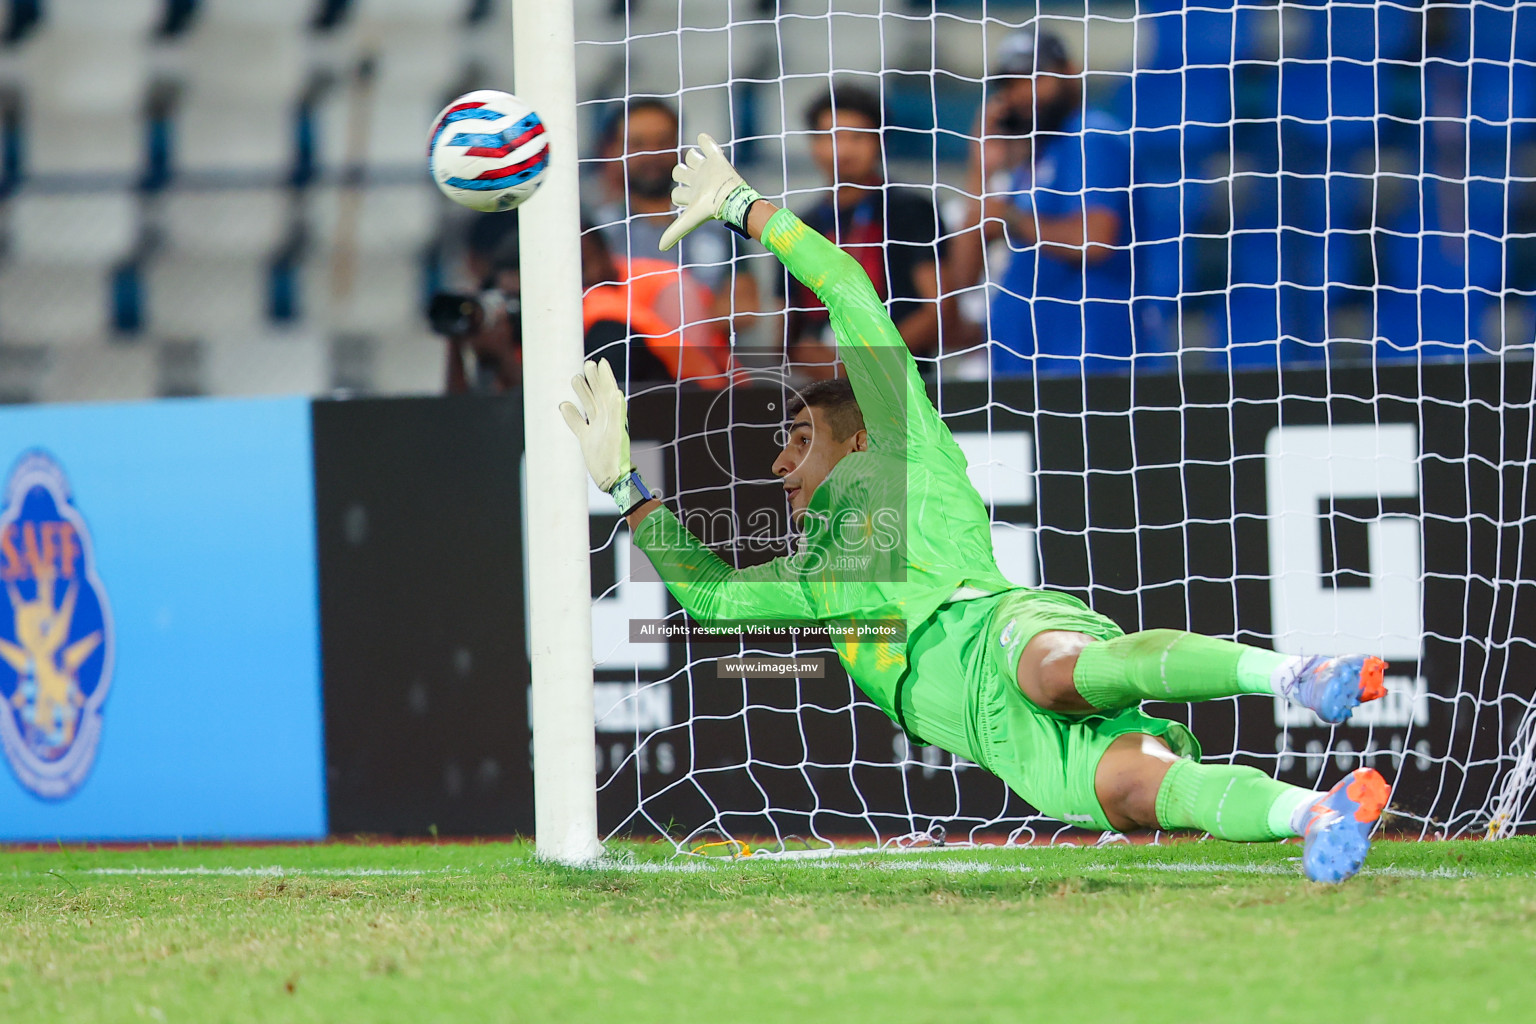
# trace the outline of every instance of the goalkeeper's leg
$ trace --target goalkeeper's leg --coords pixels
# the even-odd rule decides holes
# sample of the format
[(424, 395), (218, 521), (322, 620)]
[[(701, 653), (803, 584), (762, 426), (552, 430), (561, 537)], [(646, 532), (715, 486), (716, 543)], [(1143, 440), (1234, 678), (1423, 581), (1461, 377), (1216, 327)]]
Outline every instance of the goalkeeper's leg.
[(1209, 764), (1175, 756), (1160, 739), (1143, 733), (1118, 736), (1097, 763), (1094, 791), (1111, 825), (1124, 832), (1137, 828), (1196, 829), (1232, 841), (1259, 842), (1306, 836), (1303, 863), (1307, 876), (1317, 881), (1338, 882), (1358, 872), (1368, 851), (1370, 835), (1386, 804), (1389, 787), (1374, 769), (1359, 768), (1327, 793), (1314, 792), (1279, 782), (1253, 767)]
[(1051, 630), (1037, 634), (1024, 648), (1017, 663), (1017, 682), (1026, 696), (1043, 709), (1064, 712), (1116, 711), (1149, 700), (1189, 702), (1243, 694), (1273, 694), (1313, 709), (1325, 722), (1345, 722), (1356, 705), (1385, 695), (1382, 678), (1385, 662), (1372, 656), (1294, 657), (1180, 630), (1149, 630), (1099, 641), (1080, 633)]

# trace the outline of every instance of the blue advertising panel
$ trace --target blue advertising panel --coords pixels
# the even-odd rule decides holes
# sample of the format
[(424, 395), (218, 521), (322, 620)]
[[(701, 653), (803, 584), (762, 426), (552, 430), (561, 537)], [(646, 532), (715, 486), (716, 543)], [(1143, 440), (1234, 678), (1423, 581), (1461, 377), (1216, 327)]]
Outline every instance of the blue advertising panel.
[(310, 404), (305, 398), (265, 400), (176, 400), (142, 404), (0, 408), (0, 738), (0, 841), (320, 837), (326, 832)]

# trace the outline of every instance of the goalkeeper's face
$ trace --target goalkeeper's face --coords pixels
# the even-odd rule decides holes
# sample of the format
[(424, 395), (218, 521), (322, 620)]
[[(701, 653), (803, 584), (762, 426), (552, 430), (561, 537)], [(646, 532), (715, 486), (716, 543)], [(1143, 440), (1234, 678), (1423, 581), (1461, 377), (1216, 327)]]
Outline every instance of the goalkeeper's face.
[(785, 445), (773, 465), (773, 471), (782, 481), (790, 507), (792, 523), (799, 524), (817, 488), (847, 453), (867, 450), (867, 432), (861, 428), (839, 441), (822, 408), (806, 406), (799, 410), (789, 428)]

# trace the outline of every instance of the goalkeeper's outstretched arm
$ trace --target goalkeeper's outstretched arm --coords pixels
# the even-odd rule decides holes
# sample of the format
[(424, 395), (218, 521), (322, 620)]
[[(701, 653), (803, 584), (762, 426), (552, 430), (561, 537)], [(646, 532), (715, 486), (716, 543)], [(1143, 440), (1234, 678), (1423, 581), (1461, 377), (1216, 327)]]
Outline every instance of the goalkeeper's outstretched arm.
[(707, 624), (759, 619), (808, 623), (815, 620), (799, 577), (791, 570), (786, 557), (741, 570), (730, 567), (689, 532), (649, 491), (631, 462), (626, 400), (607, 361), (587, 362), (572, 383), (580, 407), (570, 402), (561, 403), (560, 411), (579, 443), (591, 477), (626, 516), (638, 543), (672, 593), (693, 618)]
[[(717, 219), (741, 234), (762, 241), (828, 308), (841, 355), (860, 407), (870, 447), (896, 451), (920, 449), (934, 442), (954, 444), (927, 395), (909, 350), (890, 319), (869, 278), (855, 260), (798, 219), (764, 199), (740, 177), (711, 137), (703, 134), (674, 171), (674, 202), (683, 209), (660, 241), (664, 250), (708, 220)], [(624, 397), (605, 362), (591, 363), (572, 381), (582, 408), (564, 402), (560, 410), (579, 441), (593, 479), (614, 500), (669, 589), (692, 616), (706, 622), (748, 618), (813, 619), (801, 580), (784, 558), (743, 570), (732, 569), (700, 543), (645, 487), (630, 461)]]
[(888, 314), (867, 274), (855, 259), (786, 210), (780, 210), (745, 182), (713, 139), (703, 134), (674, 171), (673, 202), (683, 208), (660, 242), (665, 249), (708, 220), (717, 218), (739, 233), (764, 243), (795, 277), (811, 289), (828, 309), (838, 348), (857, 399), (872, 448), (895, 451), (906, 447), (921, 448), (949, 437), (927, 394), (909, 349)]

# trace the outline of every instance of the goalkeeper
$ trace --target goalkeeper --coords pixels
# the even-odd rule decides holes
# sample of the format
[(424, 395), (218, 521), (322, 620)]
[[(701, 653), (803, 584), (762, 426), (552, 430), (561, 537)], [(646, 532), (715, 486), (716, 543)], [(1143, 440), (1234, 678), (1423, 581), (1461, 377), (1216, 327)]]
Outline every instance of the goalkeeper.
[(1018, 587), (1000, 575), (992, 552), (988, 513), (967, 475), (966, 460), (929, 400), (912, 357), (859, 264), (786, 210), (777, 209), (742, 180), (714, 140), (703, 134), (674, 171), (679, 215), (661, 239), (664, 250), (711, 218), (761, 242), (826, 305), (849, 380), (813, 384), (792, 403), (787, 445), (775, 461), (800, 536), (797, 553), (737, 571), (713, 554), (649, 493), (630, 461), (624, 397), (606, 363), (589, 363), (573, 381), (581, 407), (561, 404), (594, 479), (627, 516), (636, 541), (689, 615), (705, 623), (767, 618), (838, 625), (900, 620), (907, 629), (902, 642), (870, 643), (834, 630), (834, 643), (851, 679), (908, 734), (989, 769), (1042, 814), (1098, 829), (1198, 829), (1230, 841), (1271, 841), (1305, 835), (1304, 870), (1314, 881), (1339, 882), (1360, 870), (1389, 791), (1375, 770), (1358, 768), (1326, 794), (1284, 784), (1251, 767), (1201, 763), (1199, 743), (1184, 725), (1142, 713), (1142, 700), (1199, 701), (1245, 693), (1274, 694), (1309, 707), (1326, 722), (1343, 723), (1360, 702), (1382, 696), (1384, 663), (1376, 657), (1299, 658), (1177, 630), (1149, 630), (1129, 635), (1070, 595)]

